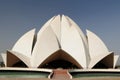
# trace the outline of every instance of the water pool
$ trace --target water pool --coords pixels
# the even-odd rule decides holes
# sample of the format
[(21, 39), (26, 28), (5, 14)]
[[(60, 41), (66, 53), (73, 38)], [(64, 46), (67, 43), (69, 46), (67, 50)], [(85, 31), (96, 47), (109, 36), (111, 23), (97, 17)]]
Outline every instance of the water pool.
[(32, 71), (16, 71), (12, 70), (14, 71), (10, 70), (1, 70), (0, 73), (0, 78), (48, 78), (48, 77), (50, 73), (48, 72), (42, 72), (38, 71), (40, 72)]
[(72, 72), (69, 74), (71, 74), (73, 78), (87, 77), (120, 77), (120, 73), (106, 72)]

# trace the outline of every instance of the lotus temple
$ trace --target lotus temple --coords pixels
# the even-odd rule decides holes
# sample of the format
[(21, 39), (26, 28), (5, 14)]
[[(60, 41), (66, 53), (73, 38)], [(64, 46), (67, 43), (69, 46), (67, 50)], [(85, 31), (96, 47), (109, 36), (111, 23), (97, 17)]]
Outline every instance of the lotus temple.
[[(65, 78), (65, 76), (69, 76), (68, 80), (69, 79), (73, 79), (75, 75), (76, 74), (81, 76), (85, 76), (82, 74), (89, 73), (94, 75), (96, 74), (103, 75), (98, 73), (120, 73), (120, 70), (115, 68), (119, 55), (115, 55), (114, 52), (109, 51), (104, 43), (96, 34), (89, 30), (86, 30), (86, 34), (84, 34), (82, 30), (80, 28), (72, 19), (67, 16), (63, 15), (58, 15), (53, 17), (45, 23), (37, 33), (36, 33), (35, 29), (33, 29), (29, 31), (20, 37), (11, 50), (7, 50), (5, 53), (1, 53), (0, 55), (5, 66), (0, 68), (0, 72), (15, 73), (20, 74), (18, 73), (22, 72), (28, 76), (34, 75), (34, 74), (39, 75), (43, 75), (47, 76), (48, 79)], [(116, 74), (119, 76), (120, 76), (120, 75)]]

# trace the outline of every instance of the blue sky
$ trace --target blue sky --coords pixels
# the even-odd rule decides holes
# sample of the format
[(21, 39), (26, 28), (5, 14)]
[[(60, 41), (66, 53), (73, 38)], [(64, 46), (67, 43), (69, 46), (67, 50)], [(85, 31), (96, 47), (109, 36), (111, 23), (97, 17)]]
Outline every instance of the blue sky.
[[(73, 19), (81, 28), (84, 32), (85, 33), (86, 33), (85, 30), (88, 29), (97, 34), (105, 43), (110, 51), (114, 51), (115, 53), (120, 55), (120, 12), (120, 0), (0, 0), (0, 53), (4, 52), (8, 49), (11, 49), (17, 40), (26, 32), (34, 28), (38, 29), (36, 30), (38, 31), (45, 22), (53, 16), (55, 15), (62, 14), (66, 15)], [(120, 59), (119, 62), (120, 64)]]

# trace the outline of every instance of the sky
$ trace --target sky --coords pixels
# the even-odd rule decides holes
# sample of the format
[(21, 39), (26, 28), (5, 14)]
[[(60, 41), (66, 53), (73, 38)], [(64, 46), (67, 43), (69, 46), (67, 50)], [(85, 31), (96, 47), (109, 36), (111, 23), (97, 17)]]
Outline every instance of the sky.
[[(18, 39), (25, 33), (30, 30), (34, 28), (36, 28), (37, 32), (36, 30), (36, 34), (39, 30), (44, 24), (47, 21), (52, 17), (59, 14), (61, 15), (63, 14), (68, 16), (71, 18), (78, 24), (85, 34), (86, 34), (86, 29), (90, 30), (96, 34), (101, 38), (108, 48), (109, 50), (115, 52), (115, 54), (119, 54), (120, 56), (120, 0), (0, 0), (0, 53), (4, 52), (7, 50), (12, 49), (12, 48)], [(119, 58), (118, 64), (120, 64), (120, 60)]]

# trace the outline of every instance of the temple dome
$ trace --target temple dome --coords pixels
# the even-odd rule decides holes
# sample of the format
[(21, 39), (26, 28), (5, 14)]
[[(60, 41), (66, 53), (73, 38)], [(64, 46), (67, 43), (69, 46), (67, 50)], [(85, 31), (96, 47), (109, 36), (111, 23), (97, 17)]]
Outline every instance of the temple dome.
[[(21, 67), (40, 68), (55, 68), (59, 67), (68, 68), (77, 68), (81, 69), (94, 68), (114, 68), (117, 60), (118, 59), (118, 55), (114, 55), (114, 53), (109, 51), (103, 41), (95, 34), (89, 30), (87, 30), (87, 35), (85, 35), (77, 24), (71, 19), (67, 16), (63, 15), (62, 16), (59, 15), (55, 16), (46, 22), (38, 32), (36, 36), (35, 31), (35, 29), (33, 29), (24, 34), (15, 44), (12, 49), (13, 50), (8, 50), (5, 54), (1, 54), (6, 67)], [(20, 63), (21, 65), (21, 66), (19, 65)]]

